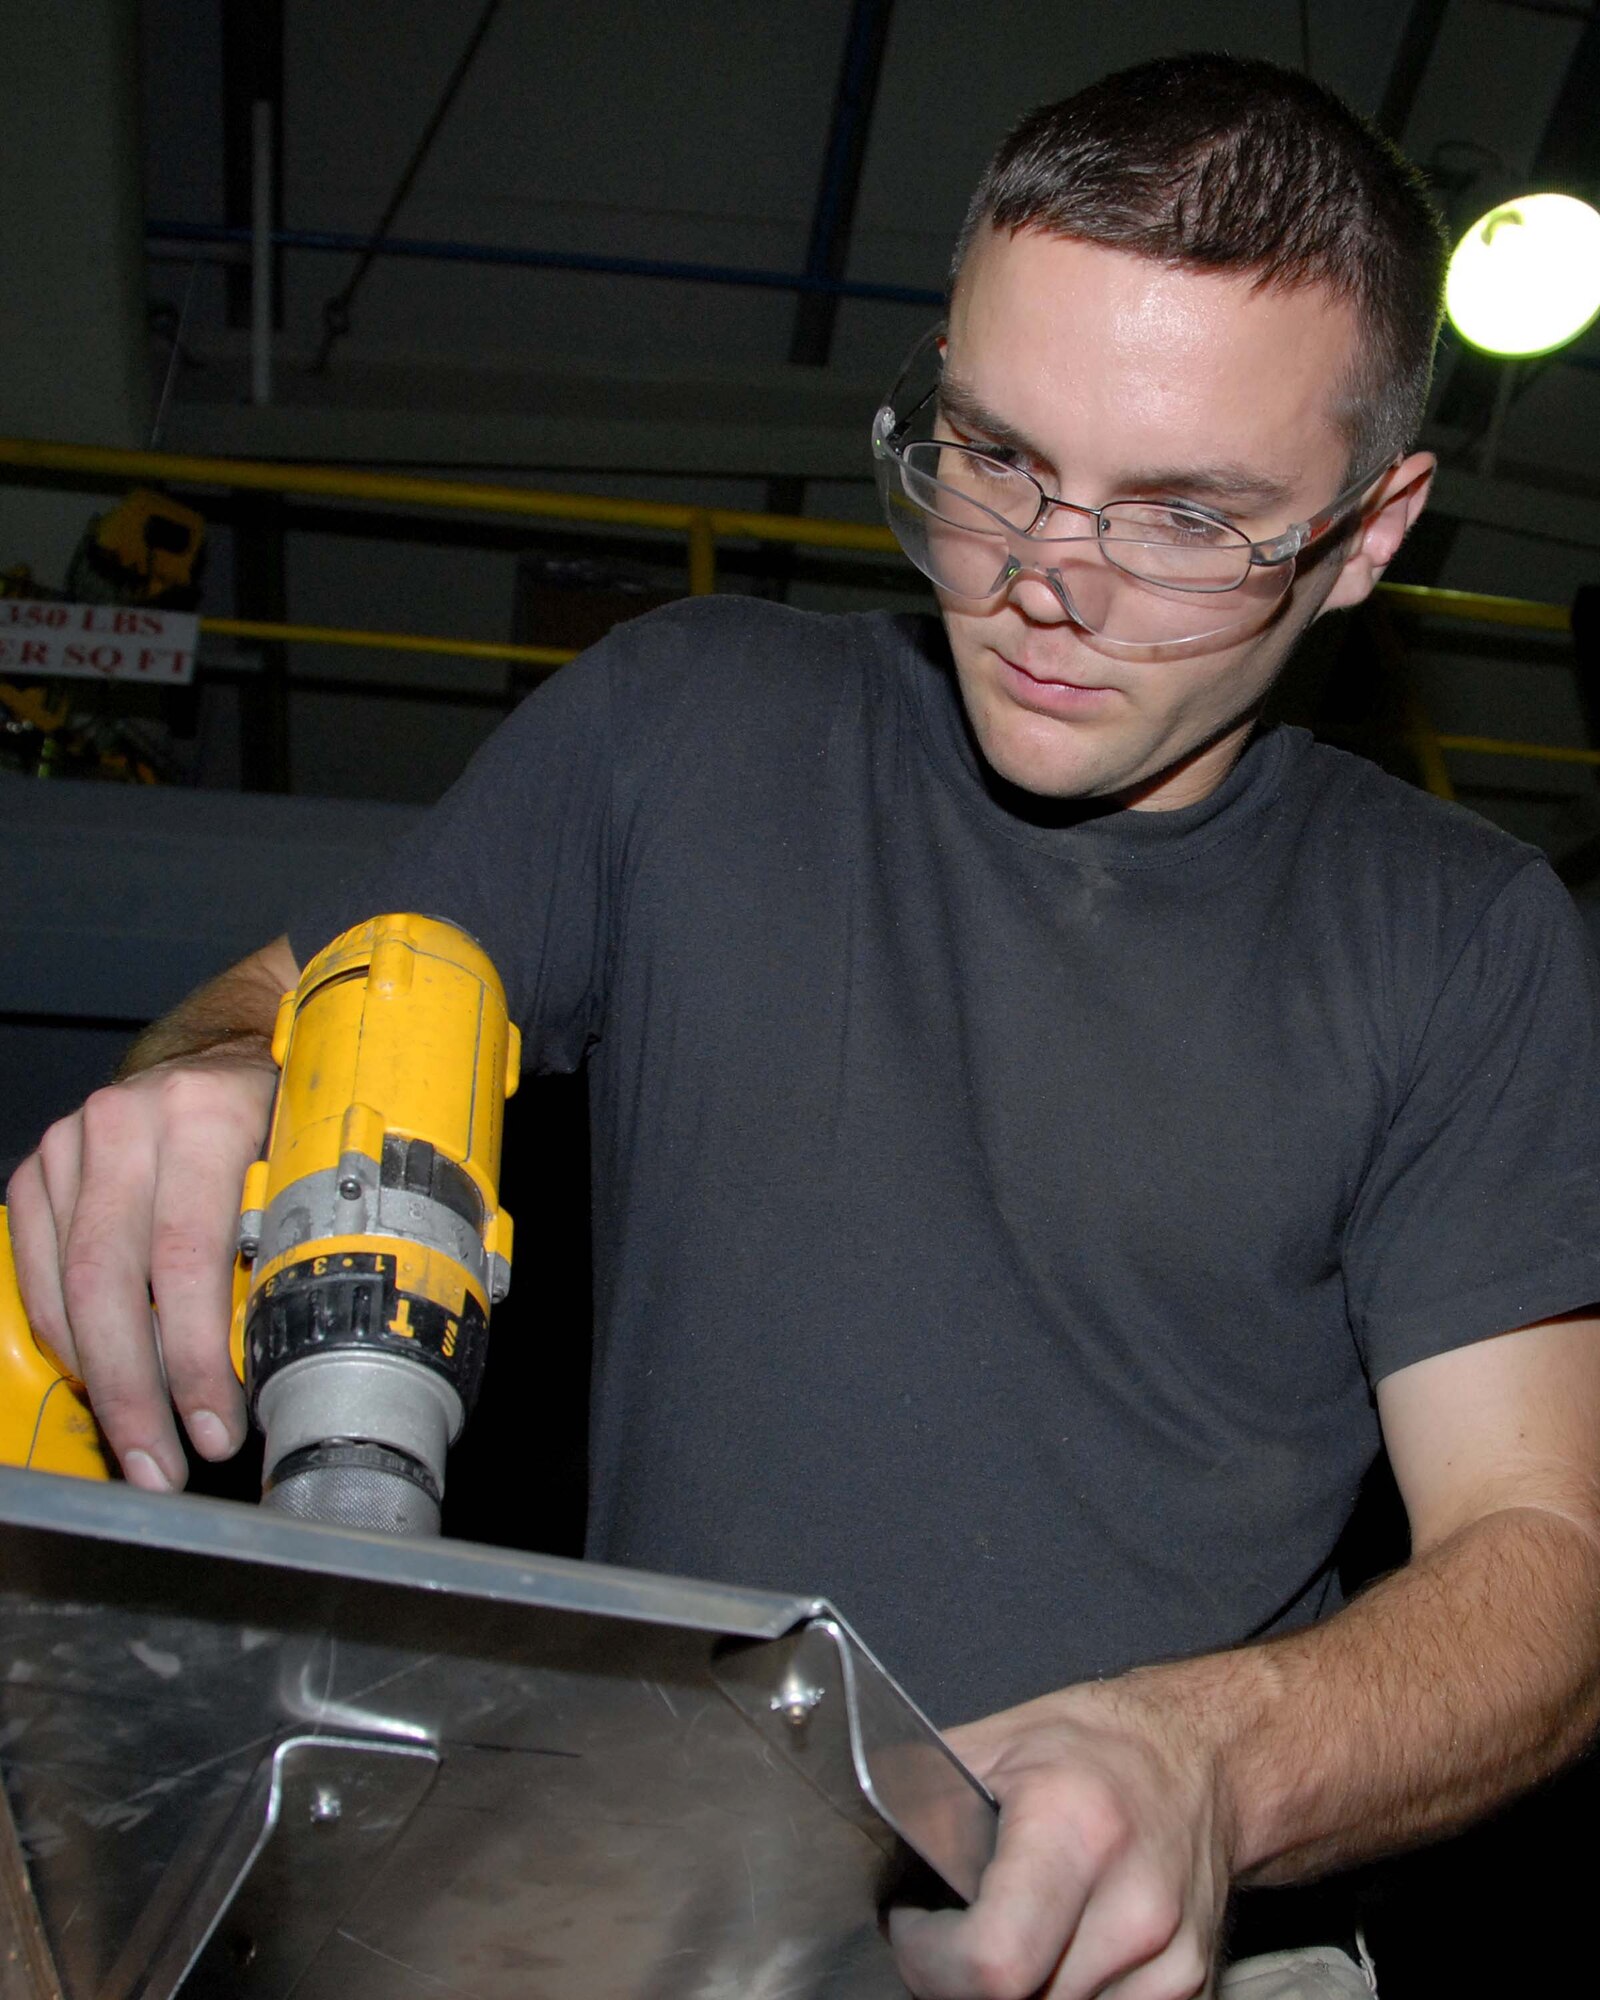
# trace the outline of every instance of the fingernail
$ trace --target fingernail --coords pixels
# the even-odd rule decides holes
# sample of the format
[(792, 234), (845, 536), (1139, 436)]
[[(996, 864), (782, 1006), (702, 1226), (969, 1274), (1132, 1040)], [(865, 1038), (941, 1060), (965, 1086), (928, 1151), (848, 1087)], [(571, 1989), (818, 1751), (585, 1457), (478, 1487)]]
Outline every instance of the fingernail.
[(207, 1409), (199, 1409), (189, 1413), (185, 1419), (187, 1430), (197, 1449), (208, 1459), (219, 1459), (227, 1456), (233, 1450), (233, 1443), (227, 1428), (219, 1416)]
[(129, 1483), (146, 1491), (168, 1493), (173, 1490), (172, 1483), (154, 1457), (145, 1451), (136, 1449), (127, 1453), (123, 1461), (124, 1474)]

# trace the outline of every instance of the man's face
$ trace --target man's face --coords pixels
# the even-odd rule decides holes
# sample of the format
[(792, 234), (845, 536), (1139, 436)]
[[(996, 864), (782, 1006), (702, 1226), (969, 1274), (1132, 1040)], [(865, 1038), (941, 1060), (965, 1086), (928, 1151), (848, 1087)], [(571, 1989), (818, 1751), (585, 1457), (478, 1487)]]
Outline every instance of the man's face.
[[(1129, 253), (1028, 230), (1012, 235), (989, 229), (973, 244), (954, 293), (944, 374), (964, 412), (977, 405), (1028, 444), (1021, 460), (1048, 492), (1087, 505), (1144, 497), (1189, 500), (1218, 511), (1259, 541), (1323, 509), (1347, 481), (1347, 444), (1334, 423), (1334, 396), (1353, 356), (1357, 327), (1349, 310), (1319, 289), (1253, 293), (1247, 278), (1172, 270)], [(978, 608), (942, 599), (942, 610), (968, 715), (986, 759), (1003, 777), (1035, 794), (1173, 808), (1206, 796), (1228, 770), (1273, 679), (1340, 574), (1340, 554), (1332, 550), (1267, 621), (1175, 653), (1110, 651), (1073, 623), (1042, 579), (1019, 576), (1002, 596)], [(998, 441), (966, 418), (945, 428), (979, 445)]]

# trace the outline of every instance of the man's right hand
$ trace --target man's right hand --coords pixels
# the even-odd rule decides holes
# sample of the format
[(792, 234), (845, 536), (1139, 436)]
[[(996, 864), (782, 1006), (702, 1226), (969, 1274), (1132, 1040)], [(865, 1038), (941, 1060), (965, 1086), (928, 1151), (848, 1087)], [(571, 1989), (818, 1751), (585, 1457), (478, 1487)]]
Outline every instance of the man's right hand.
[(289, 946), (280, 939), (201, 990), (136, 1044), (130, 1062), (140, 1072), (94, 1093), (79, 1111), (53, 1125), (13, 1176), (8, 1189), (9, 1224), (24, 1306), (34, 1335), (87, 1389), (96, 1415), (129, 1482), (155, 1491), (183, 1485), (187, 1468), (172, 1416), (174, 1405), (199, 1453), (224, 1459), (241, 1445), (247, 1430), (243, 1397), (229, 1357), (232, 1279), (242, 1182), (265, 1137), (277, 1075), (267, 1050), (278, 996), (299, 977)]

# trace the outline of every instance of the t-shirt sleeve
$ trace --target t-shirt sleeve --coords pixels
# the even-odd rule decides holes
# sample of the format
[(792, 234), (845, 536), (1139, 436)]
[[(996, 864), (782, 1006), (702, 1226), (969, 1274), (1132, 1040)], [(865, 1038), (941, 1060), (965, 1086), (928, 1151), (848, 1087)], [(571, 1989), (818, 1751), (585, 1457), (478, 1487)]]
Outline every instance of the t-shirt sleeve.
[(596, 1035), (604, 1005), (610, 923), (611, 698), (607, 648), (603, 645), (560, 671), (524, 701), (479, 750), (461, 777), (410, 833), (330, 894), (305, 905), (290, 926), (290, 943), (301, 965), (341, 931), (376, 915), (411, 910), (458, 924), (488, 952), (506, 986), (509, 1010), (523, 1030), (525, 1067), (531, 1072), (573, 1070)]
[(1351, 1321), (1372, 1380), (1442, 1352), (1600, 1300), (1600, 967), (1572, 900), (1549, 868), (1537, 860), (1521, 868), (1497, 895), (1443, 975), (1421, 1028), (1395, 1113), (1353, 1205), (1343, 1263)]

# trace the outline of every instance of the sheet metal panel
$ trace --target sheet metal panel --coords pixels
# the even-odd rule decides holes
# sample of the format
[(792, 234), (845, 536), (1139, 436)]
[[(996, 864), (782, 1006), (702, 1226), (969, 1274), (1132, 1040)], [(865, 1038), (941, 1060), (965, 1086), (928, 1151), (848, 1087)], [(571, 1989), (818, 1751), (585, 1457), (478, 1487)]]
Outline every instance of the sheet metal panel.
[(875, 2000), (902, 1992), (877, 1924), (880, 1903), (898, 1883), (947, 1901), (970, 1895), (993, 1840), (994, 1807), (842, 1619), (822, 1600), (743, 1591), (447, 1542), (405, 1542), (295, 1522), (253, 1508), (0, 1469), (0, 1758), (39, 1912), (67, 2000), (152, 2000), (176, 1990), (333, 2000), (614, 1996), (619, 2000), (745, 2000), (758, 1995)]

